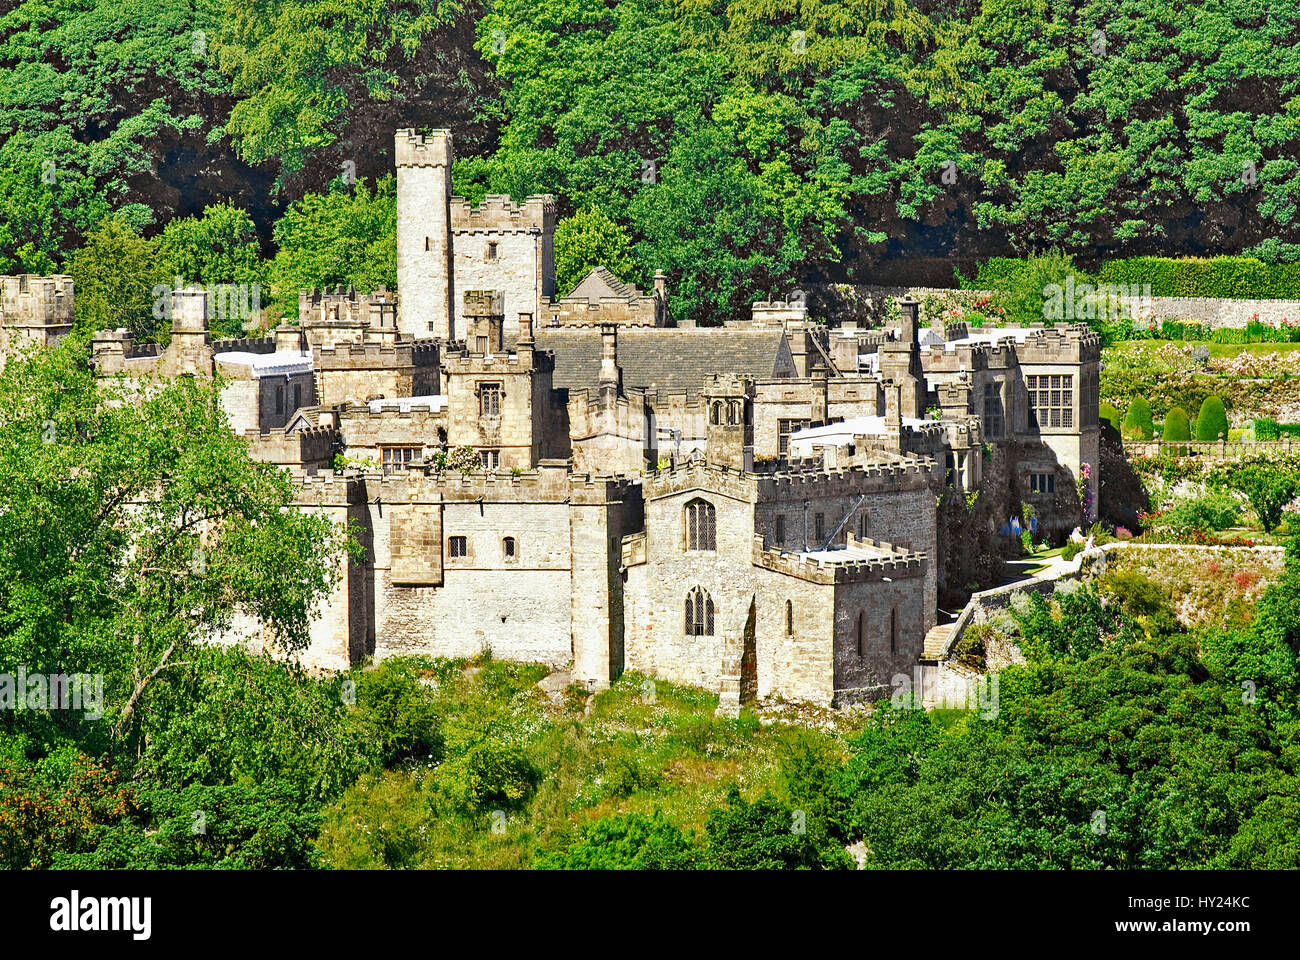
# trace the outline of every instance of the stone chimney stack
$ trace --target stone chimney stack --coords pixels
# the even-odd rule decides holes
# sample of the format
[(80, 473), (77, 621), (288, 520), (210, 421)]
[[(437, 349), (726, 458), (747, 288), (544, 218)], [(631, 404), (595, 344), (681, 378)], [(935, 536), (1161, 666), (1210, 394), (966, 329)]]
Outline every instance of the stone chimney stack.
[(518, 317), (518, 338), (516, 342), (516, 352), (519, 360), (531, 362), (535, 345), (533, 334), (533, 313), (519, 312)]
[(656, 326), (666, 326), (668, 322), (668, 299), (666, 283), (666, 275), (662, 269), (656, 269), (653, 284), (653, 294), (655, 301), (655, 320)]
[(900, 342), (911, 345), (915, 345), (918, 339), (919, 321), (919, 302), (909, 296), (905, 296), (899, 302), (901, 317)]
[(502, 352), (502, 337), (504, 322), (504, 297), (500, 291), (472, 290), (464, 293), (464, 316), (466, 328), (466, 347), (470, 353), (484, 355)]
[(602, 340), (602, 355), (599, 379), (599, 384), (603, 392), (607, 388), (612, 385), (616, 391), (621, 389), (621, 371), (617, 362), (617, 326), (612, 324), (603, 324), (600, 328)]

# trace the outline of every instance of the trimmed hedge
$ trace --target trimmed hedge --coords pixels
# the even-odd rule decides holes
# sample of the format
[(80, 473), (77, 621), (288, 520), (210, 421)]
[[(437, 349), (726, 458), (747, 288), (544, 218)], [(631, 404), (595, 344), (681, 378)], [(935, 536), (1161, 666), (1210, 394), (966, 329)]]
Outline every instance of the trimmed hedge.
[(1161, 440), (1166, 441), (1187, 441), (1191, 439), (1190, 428), (1190, 419), (1186, 411), (1182, 407), (1176, 406), (1170, 409), (1165, 419)]
[(1122, 433), (1127, 438), (1145, 440), (1151, 440), (1154, 435), (1154, 427), (1150, 405), (1143, 397), (1137, 397), (1132, 401), (1124, 418)]
[(1209, 259), (1149, 257), (1138, 257), (1106, 262), (1100, 268), (1099, 281), (1107, 283), (1151, 283), (1153, 296), (1230, 298), (1239, 299), (1300, 299), (1300, 263), (1268, 264), (1251, 257), (1225, 257)]
[(1221, 435), (1226, 441), (1229, 430), (1229, 426), (1223, 401), (1218, 397), (1213, 395), (1206, 398), (1201, 405), (1196, 425), (1196, 440), (1201, 441), (1217, 441)]
[(1279, 423), (1275, 420), (1270, 418), (1256, 418), (1252, 421), (1256, 441), (1273, 441), (1280, 440), (1283, 435), (1300, 436), (1300, 424), (1293, 424)]
[(1117, 407), (1113, 403), (1106, 402), (1099, 405), (1099, 419), (1110, 424), (1118, 435), (1121, 425), (1121, 416)]

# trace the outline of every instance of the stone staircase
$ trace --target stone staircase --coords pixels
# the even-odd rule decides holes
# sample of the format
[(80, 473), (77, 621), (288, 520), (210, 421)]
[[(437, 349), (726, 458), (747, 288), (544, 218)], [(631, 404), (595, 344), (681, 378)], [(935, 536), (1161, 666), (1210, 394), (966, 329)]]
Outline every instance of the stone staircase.
[(937, 661), (944, 658), (948, 650), (949, 640), (955, 625), (955, 621), (938, 624), (929, 630), (924, 638), (922, 654), (920, 659), (926, 661)]

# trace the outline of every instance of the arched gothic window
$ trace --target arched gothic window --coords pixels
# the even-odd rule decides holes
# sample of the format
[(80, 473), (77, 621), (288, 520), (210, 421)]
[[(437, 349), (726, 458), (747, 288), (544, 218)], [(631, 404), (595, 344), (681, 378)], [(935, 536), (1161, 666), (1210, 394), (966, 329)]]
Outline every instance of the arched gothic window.
[(687, 636), (712, 636), (714, 632), (714, 604), (708, 592), (697, 586), (687, 594), (685, 602), (685, 632)]
[(715, 507), (710, 503), (702, 499), (695, 499), (688, 502), (685, 507), (686, 547), (687, 551), (716, 551), (716, 536)]

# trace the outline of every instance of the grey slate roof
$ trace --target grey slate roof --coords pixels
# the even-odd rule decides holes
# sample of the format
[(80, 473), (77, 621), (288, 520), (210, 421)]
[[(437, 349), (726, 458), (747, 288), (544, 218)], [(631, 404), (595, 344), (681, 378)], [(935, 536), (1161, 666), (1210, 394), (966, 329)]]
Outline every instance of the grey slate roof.
[[(675, 329), (671, 328), (620, 328), (617, 340), (618, 363), (622, 370), (624, 390), (656, 388), (662, 392), (684, 392), (693, 397), (716, 374), (762, 379), (794, 375), (793, 361), (782, 330), (739, 330), (732, 328)], [(540, 328), (535, 333), (536, 349), (553, 352), (555, 360), (553, 387), (575, 390), (597, 386), (603, 346), (599, 328)]]
[(620, 280), (602, 264), (591, 270), (564, 299), (583, 298), (592, 303), (598, 303), (602, 297), (621, 298), (625, 299), (640, 296), (639, 292), (632, 286)]

